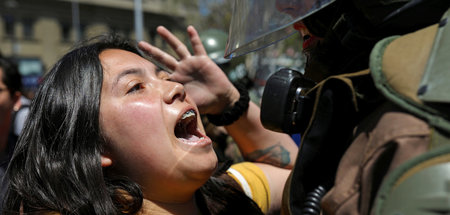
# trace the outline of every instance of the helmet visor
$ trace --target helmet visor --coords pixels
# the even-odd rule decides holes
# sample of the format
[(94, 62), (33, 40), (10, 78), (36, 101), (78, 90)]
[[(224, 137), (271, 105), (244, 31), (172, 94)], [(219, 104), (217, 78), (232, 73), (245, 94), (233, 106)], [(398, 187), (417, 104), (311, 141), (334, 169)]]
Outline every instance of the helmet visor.
[(336, 0), (235, 0), (233, 10), (229, 31), (228, 42), (225, 52), (225, 57), (230, 58), (236, 57), (265, 47), (288, 37), (296, 32), (292, 25), (301, 20), (335, 1)]

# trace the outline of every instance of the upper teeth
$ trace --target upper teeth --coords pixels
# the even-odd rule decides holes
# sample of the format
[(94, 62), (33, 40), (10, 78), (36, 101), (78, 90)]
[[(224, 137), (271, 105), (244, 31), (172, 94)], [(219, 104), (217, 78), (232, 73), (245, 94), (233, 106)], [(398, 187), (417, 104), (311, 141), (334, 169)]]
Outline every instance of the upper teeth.
[(182, 120), (192, 116), (195, 116), (195, 114), (194, 110), (190, 110), (188, 111), (182, 115), (182, 119), (181, 117)]

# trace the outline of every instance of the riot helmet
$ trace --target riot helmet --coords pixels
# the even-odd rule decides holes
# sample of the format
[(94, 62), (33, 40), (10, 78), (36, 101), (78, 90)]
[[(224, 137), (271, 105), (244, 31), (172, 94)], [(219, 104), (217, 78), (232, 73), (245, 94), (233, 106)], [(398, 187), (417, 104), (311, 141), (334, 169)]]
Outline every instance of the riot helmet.
[(222, 64), (226, 63), (230, 61), (229, 59), (224, 58), (225, 47), (227, 42), (227, 38), (228, 36), (224, 31), (217, 29), (209, 29), (199, 33), (200, 38), (202, 43), (203, 44), (208, 55), (215, 63), (219, 65)]
[(320, 37), (332, 35), (333, 39), (337, 39), (344, 47), (353, 50), (370, 48), (377, 40), (390, 35), (405, 34), (437, 22), (450, 4), (449, 0), (350, 0), (346, 1), (340, 0), (235, 0), (232, 17), (230, 25), (228, 42), (225, 53), (225, 57), (230, 58), (242, 55), (265, 47), (286, 38), (295, 33), (295, 25), (301, 21), (313, 35)]
[(235, 0), (233, 10), (229, 31), (229, 35), (228, 42), (225, 53), (225, 57), (230, 58), (236, 57), (265, 47), (288, 37), (296, 32), (293, 26), (293, 24), (319, 11), (337, 0)]

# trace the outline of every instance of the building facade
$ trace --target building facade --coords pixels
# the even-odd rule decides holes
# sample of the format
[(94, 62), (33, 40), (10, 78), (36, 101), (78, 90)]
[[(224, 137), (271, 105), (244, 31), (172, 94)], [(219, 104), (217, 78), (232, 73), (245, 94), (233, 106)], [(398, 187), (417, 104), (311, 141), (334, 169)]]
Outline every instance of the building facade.
[[(27, 75), (46, 71), (79, 40), (103, 33), (114, 32), (135, 40), (134, 21), (134, 0), (0, 0), (0, 52), (6, 56), (11, 56), (18, 60), (21, 73)], [(143, 27), (143, 39), (161, 47), (165, 45), (156, 34), (156, 26), (163, 25), (183, 37), (187, 23), (195, 22), (198, 12), (197, 1), (169, 0), (142, 0)]]

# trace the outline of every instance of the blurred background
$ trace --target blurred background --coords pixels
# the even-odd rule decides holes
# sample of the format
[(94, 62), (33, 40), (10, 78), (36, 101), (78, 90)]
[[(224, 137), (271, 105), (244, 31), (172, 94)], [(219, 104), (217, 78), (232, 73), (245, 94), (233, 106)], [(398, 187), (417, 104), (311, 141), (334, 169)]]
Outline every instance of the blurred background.
[[(114, 32), (131, 39), (147, 41), (169, 52), (168, 47), (156, 33), (156, 26), (163, 25), (172, 31), (187, 44), (185, 29), (189, 25), (194, 25), (201, 35), (212, 35), (210, 31), (221, 32), (227, 35), (234, 1), (230, 0), (0, 0), (0, 51), (4, 56), (11, 57), (16, 61), (23, 76), (24, 87), (28, 87), (30, 91), (36, 90), (39, 80), (52, 65), (78, 41), (107, 32)], [(224, 70), (232, 82), (241, 81), (245, 82), (250, 90), (252, 100), (259, 103), (266, 80), (272, 73), (282, 67), (289, 67), (302, 71), (304, 62), (301, 52), (301, 39), (299, 35), (294, 35), (288, 39), (257, 52), (233, 59), (227, 62)], [(203, 41), (209, 52), (225, 49), (226, 40), (212, 40), (207, 38)]]

